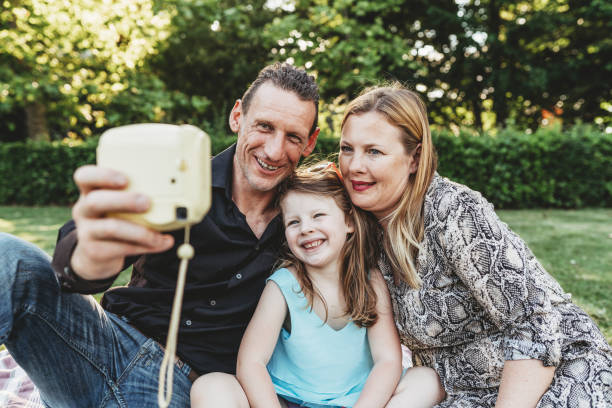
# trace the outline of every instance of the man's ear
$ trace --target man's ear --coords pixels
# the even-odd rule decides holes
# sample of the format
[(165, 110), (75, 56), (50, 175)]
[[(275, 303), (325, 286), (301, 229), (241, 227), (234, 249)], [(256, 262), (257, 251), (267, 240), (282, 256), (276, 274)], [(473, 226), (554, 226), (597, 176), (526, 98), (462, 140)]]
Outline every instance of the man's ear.
[(316, 142), (320, 129), (316, 128), (314, 132), (308, 137), (308, 141), (306, 146), (301, 155), (305, 157), (312, 153), (316, 144)]
[(239, 98), (235, 103), (234, 107), (233, 107), (229, 117), (229, 124), (230, 128), (234, 133), (238, 133), (238, 132), (240, 128), (240, 121), (242, 114), (242, 106), (241, 101)]
[(416, 173), (419, 164), (421, 152), (422, 148), (421, 150), (422, 145), (419, 143), (412, 153), (412, 161), (410, 165), (410, 169), (409, 170), (410, 174)]

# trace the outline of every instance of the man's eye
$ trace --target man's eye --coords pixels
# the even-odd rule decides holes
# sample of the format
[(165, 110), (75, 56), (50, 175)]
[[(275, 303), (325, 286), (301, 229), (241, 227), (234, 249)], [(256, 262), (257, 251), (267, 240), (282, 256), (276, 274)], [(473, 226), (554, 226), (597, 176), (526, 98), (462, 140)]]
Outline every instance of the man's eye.
[(295, 144), (300, 144), (302, 143), (302, 139), (299, 136), (295, 135), (290, 135), (288, 136), (290, 141)]
[(259, 127), (265, 130), (270, 130), (272, 129), (271, 125), (270, 125), (266, 123), (261, 123), (260, 122)]

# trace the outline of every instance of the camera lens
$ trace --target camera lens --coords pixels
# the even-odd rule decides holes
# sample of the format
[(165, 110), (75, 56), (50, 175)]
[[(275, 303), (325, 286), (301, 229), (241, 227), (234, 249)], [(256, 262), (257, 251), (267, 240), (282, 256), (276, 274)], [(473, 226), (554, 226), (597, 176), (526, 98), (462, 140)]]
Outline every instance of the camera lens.
[(176, 210), (176, 219), (179, 220), (186, 220), (187, 218), (188, 213), (187, 208), (183, 207), (177, 207)]

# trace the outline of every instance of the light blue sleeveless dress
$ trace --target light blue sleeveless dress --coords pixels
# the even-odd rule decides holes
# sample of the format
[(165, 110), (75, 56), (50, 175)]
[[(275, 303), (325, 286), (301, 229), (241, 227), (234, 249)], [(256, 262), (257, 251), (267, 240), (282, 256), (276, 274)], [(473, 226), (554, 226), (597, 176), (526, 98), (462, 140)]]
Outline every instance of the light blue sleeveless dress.
[(367, 330), (357, 326), (351, 321), (340, 330), (335, 330), (328, 325), (310, 308), (297, 280), (289, 270), (283, 268), (276, 271), (268, 280), (274, 281), (282, 291), (287, 304), (291, 322), (291, 334), (283, 328), (272, 356), (267, 367), (278, 395), (301, 406), (313, 408), (350, 407), (355, 404), (370, 372), (373, 364), (367, 337)]

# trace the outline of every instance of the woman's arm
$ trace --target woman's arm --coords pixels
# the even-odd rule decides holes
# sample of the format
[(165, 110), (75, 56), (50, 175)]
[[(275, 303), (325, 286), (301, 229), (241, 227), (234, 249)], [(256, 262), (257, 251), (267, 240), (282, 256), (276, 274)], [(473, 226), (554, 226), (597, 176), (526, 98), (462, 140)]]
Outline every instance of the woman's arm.
[(505, 361), (501, 376), (498, 398), (496, 407), (525, 406), (535, 406), (551, 384), (555, 368), (561, 358), (561, 336), (560, 325), (562, 317), (554, 303), (563, 300), (564, 295), (561, 288), (544, 270), (523, 241), (498, 218), (491, 205), (479, 195), (472, 194), (459, 199), (446, 225), (444, 245), (447, 256), (456, 273), (491, 320), (503, 334), (504, 338), (501, 346)]
[(523, 407), (535, 407), (544, 393), (546, 392), (552, 381), (556, 367), (545, 367), (540, 360), (529, 359), (527, 360), (509, 360), (505, 362), (502, 374), (498, 397), (495, 407), (500, 408)]
[(396, 388), (401, 376), (401, 350), (399, 338), (394, 322), (388, 290), (380, 271), (374, 270), (371, 274), (371, 281), (377, 296), (377, 308), (378, 320), (374, 325), (368, 328), (368, 339), (374, 364), (358, 400), (354, 408), (361, 408), (384, 407), (391, 397)]
[(287, 306), (283, 295), (280, 289), (273, 281), (269, 281), (265, 287), (254, 314), (245, 332), (239, 349), (237, 365), (237, 377), (247, 396), (249, 403), (252, 408), (262, 407), (267, 408), (271, 407), (280, 408), (281, 406), (266, 366), (274, 350), (281, 329), (287, 313)]

